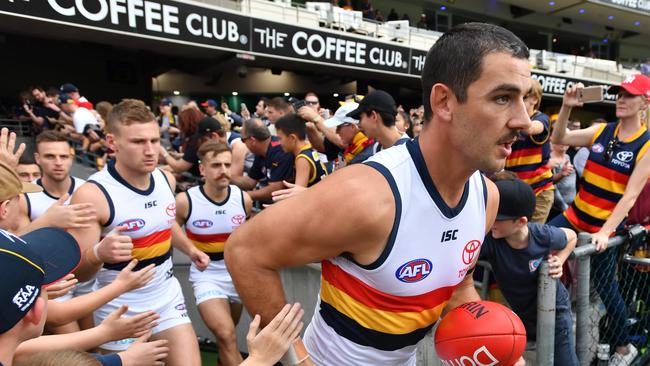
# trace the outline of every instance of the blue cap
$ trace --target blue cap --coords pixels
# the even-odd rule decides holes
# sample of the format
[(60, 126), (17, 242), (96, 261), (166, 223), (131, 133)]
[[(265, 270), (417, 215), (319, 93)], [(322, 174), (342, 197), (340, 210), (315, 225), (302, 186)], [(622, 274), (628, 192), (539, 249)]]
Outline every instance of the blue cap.
[(204, 107), (209, 107), (207, 106), (213, 107), (217, 107), (219, 104), (213, 99), (209, 99), (202, 103), (201, 102), (201, 106)]
[(163, 98), (160, 102), (160, 105), (163, 106), (172, 106), (173, 104), (171, 100), (167, 98)]
[(66, 93), (78, 92), (78, 88), (74, 85), (70, 83), (64, 83), (60, 88), (60, 92), (68, 94)]
[(0, 230), (0, 267), (5, 273), (10, 274), (0, 281), (0, 335), (14, 327), (32, 308), (41, 292), (41, 288), (58, 281), (77, 268), (81, 256), (80, 249), (75, 239), (64, 230), (56, 228), (43, 228), (31, 232), (21, 237), (16, 236), (4, 230)]
[(59, 102), (60, 104), (64, 104), (73, 103), (74, 101), (74, 99), (67, 94), (60, 94), (58, 98), (59, 98)]

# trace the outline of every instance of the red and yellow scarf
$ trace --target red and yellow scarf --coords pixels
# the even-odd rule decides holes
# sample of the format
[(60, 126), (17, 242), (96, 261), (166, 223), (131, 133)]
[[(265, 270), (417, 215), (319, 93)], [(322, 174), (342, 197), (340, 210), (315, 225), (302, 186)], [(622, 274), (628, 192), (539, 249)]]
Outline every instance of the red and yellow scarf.
[(374, 139), (369, 139), (366, 135), (359, 131), (354, 137), (352, 143), (346, 147), (343, 154), (345, 160), (347, 164), (352, 160), (368, 146), (374, 143)]

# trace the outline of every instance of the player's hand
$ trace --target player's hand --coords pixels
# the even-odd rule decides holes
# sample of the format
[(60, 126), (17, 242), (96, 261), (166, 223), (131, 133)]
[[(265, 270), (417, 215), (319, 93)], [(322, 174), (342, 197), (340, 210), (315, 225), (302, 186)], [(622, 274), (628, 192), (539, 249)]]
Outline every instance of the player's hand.
[(297, 112), (298, 115), (306, 121), (315, 121), (319, 119), (320, 115), (319, 113), (310, 107), (306, 106), (302, 106)]
[(25, 150), (26, 146), (23, 142), (18, 147), (14, 152), (16, 141), (16, 133), (12, 132), (10, 134), (8, 128), (4, 127), (0, 131), (0, 160), (8, 165), (14, 169), (17, 167), (19, 160)]
[(100, 325), (105, 333), (107, 337), (110, 341), (116, 341), (128, 338), (138, 338), (148, 333), (153, 328), (158, 325), (156, 321), (160, 317), (155, 311), (148, 311), (129, 317), (123, 316), (128, 309), (128, 305), (124, 304), (121, 307), (114, 311), (105, 318)]
[(514, 362), (516, 363), (512, 365), (514, 366), (525, 366), (526, 364), (525, 360), (522, 355), (517, 361), (518, 362)]
[(49, 226), (66, 229), (75, 228), (87, 228), (91, 227), (91, 223), (97, 219), (96, 215), (96, 211), (92, 203), (82, 203), (69, 205), (65, 205), (65, 203), (69, 197), (68, 192), (61, 197), (51, 206), (46, 211), (43, 215)]
[(64, 277), (60, 280), (46, 287), (49, 301), (63, 296), (73, 289), (78, 282), (74, 274), (70, 273)]
[(609, 235), (606, 234), (600, 231), (599, 232), (592, 234), (591, 241), (591, 243), (596, 245), (596, 249), (599, 253), (604, 251), (606, 250), (608, 245)]
[(138, 262), (138, 259), (132, 259), (130, 263), (124, 268), (120, 272), (113, 282), (115, 284), (120, 287), (122, 293), (130, 291), (144, 286), (152, 279), (155, 273), (154, 269), (156, 264), (151, 264), (137, 271), (133, 271)]
[(261, 364), (273, 364), (279, 361), (289, 347), (298, 336), (303, 326), (301, 319), (304, 313), (299, 303), (292, 304), (294, 305), (287, 304), (262, 331), (258, 333), (260, 323), (261, 319), (259, 315), (255, 316), (249, 327), (249, 331), (246, 338), (250, 355), (248, 359), (259, 362)]
[(151, 336), (151, 332), (147, 332), (146, 334), (140, 337), (126, 350), (118, 353), (123, 366), (145, 366), (158, 365), (163, 366), (164, 364), (163, 360), (167, 357), (169, 350), (167, 346), (168, 341), (163, 339), (149, 342), (148, 340)]
[(563, 98), (563, 106), (570, 107), (570, 108), (577, 107), (582, 107), (583, 103), (579, 101), (579, 97), (580, 91), (585, 87), (581, 82), (566, 88)]
[[(110, 234), (100, 241), (97, 252), (99, 260), (105, 263), (116, 263), (127, 262), (132, 259), (132, 253), (133, 245), (132, 240), (129, 236), (116, 234), (111, 236)], [(115, 229), (120, 232), (126, 229), (124, 225)]]
[(307, 189), (306, 187), (300, 186), (284, 181), (283, 180), (283, 185), (288, 188), (272, 192), (272, 200), (275, 202), (287, 199), (294, 196), (299, 194)]
[(559, 257), (552, 254), (548, 256), (549, 269), (549, 273), (551, 278), (559, 278), (562, 276), (563, 272), (563, 264)]
[(210, 261), (210, 257), (205, 253), (199, 250), (193, 250), (190, 256), (191, 259), (199, 271), (204, 271), (208, 266)]

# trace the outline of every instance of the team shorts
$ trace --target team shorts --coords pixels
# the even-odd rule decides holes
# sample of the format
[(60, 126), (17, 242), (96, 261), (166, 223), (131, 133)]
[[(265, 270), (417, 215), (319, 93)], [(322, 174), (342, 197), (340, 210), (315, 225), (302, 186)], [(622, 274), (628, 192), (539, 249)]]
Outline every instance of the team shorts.
[(241, 300), (236, 290), (230, 275), (223, 260), (217, 261), (210, 261), (208, 267), (202, 272), (197, 269), (194, 264), (191, 265), (189, 279), (192, 284), (197, 307), (202, 302), (212, 299), (226, 299), (232, 303), (241, 303)]
[[(128, 304), (129, 308), (124, 316), (133, 316), (151, 310), (155, 311), (160, 317), (157, 321), (158, 325), (151, 330), (155, 334), (180, 325), (191, 323), (186, 307), (180, 284), (177, 279), (173, 276), (171, 258), (155, 268), (156, 274), (150, 283), (139, 289), (123, 294), (95, 311), (94, 316), (95, 324), (99, 324), (110, 314), (124, 304)], [(136, 340), (131, 338), (106, 343), (99, 347), (111, 351), (122, 351), (126, 349)], [(98, 281), (98, 286), (105, 285), (107, 278), (106, 273), (110, 272), (111, 277), (120, 272), (102, 269), (99, 274)]]

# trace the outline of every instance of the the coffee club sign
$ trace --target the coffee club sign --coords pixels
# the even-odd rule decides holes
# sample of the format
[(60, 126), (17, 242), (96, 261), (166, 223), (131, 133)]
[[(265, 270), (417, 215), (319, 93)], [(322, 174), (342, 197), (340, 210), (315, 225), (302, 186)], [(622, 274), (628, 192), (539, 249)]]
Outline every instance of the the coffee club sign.
[(412, 60), (412, 51), (417, 54), (421, 52), (405, 47), (348, 36), (257, 19), (186, 2), (164, 0), (0, 0), (0, 13), (25, 17), (74, 26), (80, 26), (108, 32), (216, 48), (238, 52), (245, 51), (261, 55), (363, 69), (418, 77), (422, 66)]
[[(532, 74), (533, 79), (539, 81), (542, 87), (543, 95), (562, 98), (567, 88), (576, 84), (579, 82), (584, 84), (586, 86), (604, 86), (606, 88), (614, 84), (600, 82), (566, 77), (552, 74), (549, 74), (533, 71)], [(604, 96), (604, 102), (609, 103), (609, 102), (614, 103), (616, 99), (616, 95), (612, 95), (605, 93)]]

